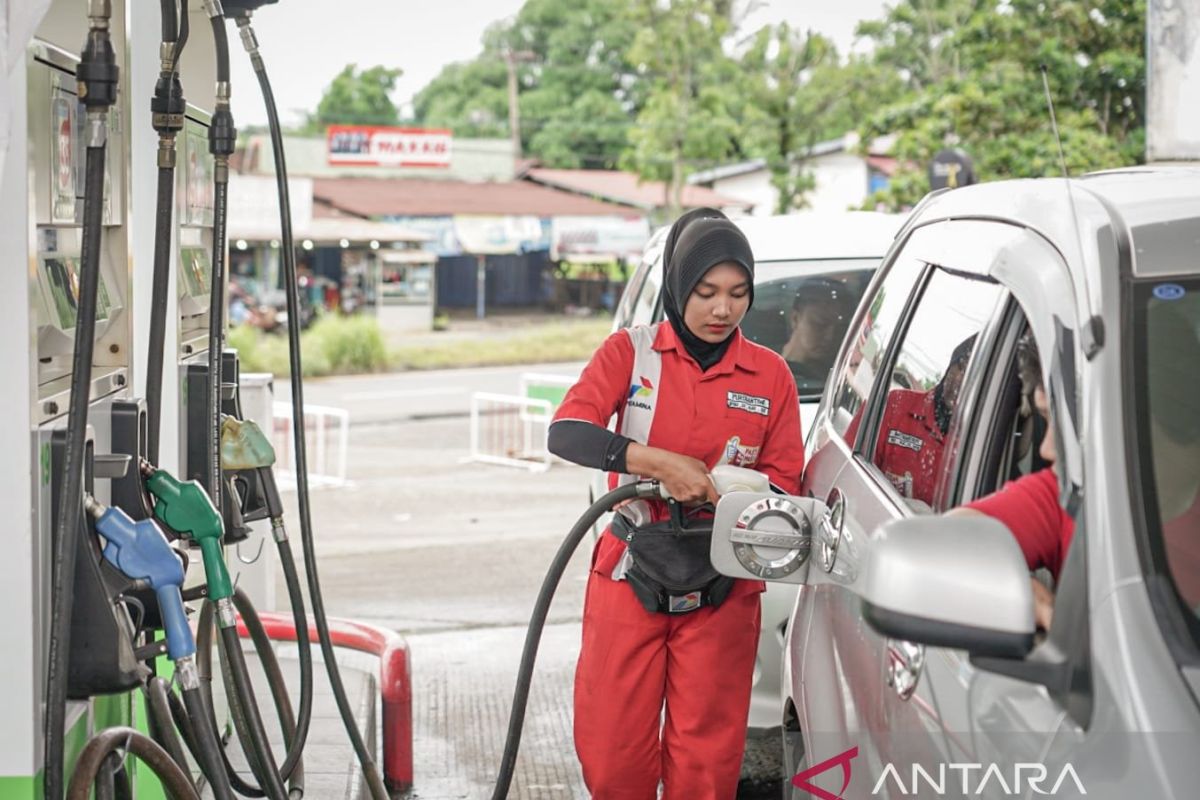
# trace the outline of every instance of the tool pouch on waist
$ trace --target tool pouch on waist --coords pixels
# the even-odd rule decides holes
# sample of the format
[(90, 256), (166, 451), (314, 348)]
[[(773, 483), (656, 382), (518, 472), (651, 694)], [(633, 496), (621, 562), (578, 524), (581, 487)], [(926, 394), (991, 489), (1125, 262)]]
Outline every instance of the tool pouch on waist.
[(609, 533), (627, 544), (632, 562), (624, 577), (647, 611), (663, 613), (686, 613), (705, 606), (719, 606), (733, 587), (734, 579), (719, 573), (713, 568), (710, 558), (712, 518), (691, 520), (685, 517), (679, 504), (672, 501), (669, 505), (671, 515), (667, 520), (636, 527), (620, 513), (615, 514)]

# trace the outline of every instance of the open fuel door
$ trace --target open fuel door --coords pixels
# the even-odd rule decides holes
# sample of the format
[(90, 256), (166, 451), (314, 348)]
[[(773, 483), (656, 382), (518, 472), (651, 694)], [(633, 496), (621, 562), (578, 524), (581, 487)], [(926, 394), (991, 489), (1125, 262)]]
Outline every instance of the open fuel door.
[(731, 577), (797, 584), (808, 583), (808, 564), (814, 547), (828, 549), (836, 546), (835, 520), (825, 504), (817, 500), (773, 493), (732, 492), (722, 496), (716, 508), (710, 556), (713, 566), (723, 574)]

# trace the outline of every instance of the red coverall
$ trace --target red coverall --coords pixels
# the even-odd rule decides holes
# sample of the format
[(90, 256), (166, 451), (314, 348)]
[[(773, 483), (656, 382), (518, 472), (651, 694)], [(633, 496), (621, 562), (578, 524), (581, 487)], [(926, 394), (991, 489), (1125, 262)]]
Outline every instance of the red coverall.
[[(743, 750), (760, 620), (761, 581), (739, 580), (723, 604), (676, 615), (645, 611), (628, 585), (610, 578), (624, 552), (624, 543), (605, 533), (594, 549), (584, 608), (583, 636), (575, 683), (575, 741), (586, 784), (596, 799), (654, 800), (661, 779), (666, 800), (728, 800), (735, 796)], [(618, 331), (601, 344), (554, 418), (584, 420), (604, 427), (615, 413), (621, 419), (628, 403), (643, 401), (649, 392), (659, 393), (647, 445), (698, 458), (711, 468), (727, 462), (765, 472), (778, 487), (796, 494), (804, 462), (797, 393), (791, 372), (778, 354), (744, 339), (739, 330), (719, 363), (702, 373), (667, 322), (658, 324), (652, 347), (663, 359), (657, 387), (632, 374), (635, 354), (628, 333)], [(654, 520), (667, 518), (666, 503), (652, 503)]]

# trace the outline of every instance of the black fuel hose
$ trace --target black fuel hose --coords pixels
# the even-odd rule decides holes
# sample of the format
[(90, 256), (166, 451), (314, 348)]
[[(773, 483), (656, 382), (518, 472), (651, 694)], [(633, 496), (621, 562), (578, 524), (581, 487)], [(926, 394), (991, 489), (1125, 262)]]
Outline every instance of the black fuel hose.
[(94, 783), (94, 800), (116, 800), (116, 773), (120, 768), (121, 760), (119, 754), (111, 753), (103, 762)]
[(659, 484), (654, 481), (641, 481), (618, 487), (604, 495), (590, 506), (574, 525), (560, 546), (545, 577), (533, 609), (524, 645), (501, 764), (492, 798), (496, 800), (507, 798), (517, 759), (533, 672), (543, 630), (550, 606), (563, 574), (580, 543), (589, 533), (596, 521), (619, 504), (635, 498), (659, 497)]
[(94, 783), (94, 794), (95, 800), (133, 800), (133, 795), (128, 773), (124, 766), (123, 759), (117, 752), (109, 754), (104, 761)]
[[(152, 289), (152, 300), (149, 325), (145, 393), (147, 413), (147, 457), (153, 463), (158, 463), (160, 438), (162, 405), (162, 385), (164, 364), (166, 319), (170, 284), (170, 265), (174, 196), (175, 171), (173, 166), (159, 166), (158, 172)], [(171, 0), (166, 0), (165, 5), (171, 5)]]
[(164, 679), (158, 676), (149, 676), (143, 686), (143, 693), (145, 701), (151, 737), (169, 754), (178, 766), (186, 772), (190, 769), (174, 723), (168, 697), (171, 688)]
[(195, 759), (212, 790), (215, 800), (233, 800), (234, 794), (225, 766), (219, 738), (212, 720), (213, 716), (199, 685), (182, 689), (182, 700), (188, 722), (184, 735)]
[(237, 723), (240, 719), (239, 733), (244, 732), (250, 746), (246, 754), (251, 766), (251, 770), (271, 800), (287, 800), (288, 793), (284, 788), (262, 717), (258, 711), (258, 701), (254, 696), (254, 688), (250, 680), (250, 670), (246, 665), (246, 657), (242, 649), (236, 625), (225, 624), (229, 620), (221, 620), (218, 629), (217, 645), (221, 645), (221, 654), (229, 668), (222, 671), (233, 690), (229, 697), (229, 710)]
[[(73, 596), (72, 587), (75, 578), (77, 539), (84, 524), (82, 486), (97, 307), (97, 294), (103, 213), (102, 191), (104, 182), (106, 149), (103, 138), (98, 146), (88, 146), (86, 152), (84, 209), (79, 290), (61, 491), (52, 546), (51, 603), (44, 739), (45, 749), (45, 797), (49, 800), (60, 800), (63, 791), (64, 735)], [(99, 125), (104, 125), (104, 118), (100, 116)]]
[[(284, 678), (274, 651), (274, 646), (248, 596), (242, 589), (235, 589), (234, 603), (249, 633), (267, 677), (291, 764), (286, 759), (280, 771), (283, 778), (289, 782), (289, 796), (295, 800), (304, 796), (304, 777), (302, 757), (303, 744), (297, 739), (297, 726)], [(310, 660), (309, 697), (311, 716), (311, 664)]]
[[(245, 683), (249, 683), (244, 657), (235, 627), (221, 628), (220, 650), (223, 678), (232, 721), (244, 754), (259, 785), (250, 785), (235, 771), (222, 748), (221, 755), (230, 784), (238, 794), (250, 797), (287, 797), (281, 784), (284, 779), (277, 769), (264, 732), (260, 741), (254, 729), (264, 730), (251, 689), (249, 710), (246, 703), (246, 695), (238, 676), (240, 668)], [(197, 663), (201, 686), (208, 709), (209, 724), (216, 727), (212, 703), (211, 683), (213, 674), (211, 659), (213, 620), (213, 603), (206, 602), (199, 615), (197, 635)], [(260, 657), (274, 698), (287, 700), (285, 680), (271, 651), (269, 659), (260, 651)], [(294, 732), (287, 724), (292, 721), (289, 701), (277, 709), (286, 741)], [(243, 596), (245, 606), (257, 618), (248, 599)], [(272, 783), (277, 784), (281, 794), (273, 794)], [(271, 643), (263, 631), (262, 635), (269, 651)], [(302, 792), (303, 787), (293, 782), (293, 789)], [(300, 769), (298, 760), (292, 778)], [(243, 613), (248, 629), (252, 625)], [(232, 632), (232, 646), (227, 632)]]
[[(313, 671), (311, 647), (306, 636), (297, 636), (300, 671), (300, 701), (298, 718), (293, 716), (284, 678), (270, 640), (248, 596), (239, 589), (235, 589), (234, 602), (246, 625), (267, 677), (286, 742), (287, 754), (280, 770), (281, 778), (289, 783), (289, 791), (292, 798), (302, 797), (304, 792), (302, 757), (312, 717), (313, 699)], [(272, 524), (292, 610), (294, 627), (298, 631), (307, 631), (308, 622), (304, 609), (304, 600), (294, 559), (282, 519), (275, 517)], [(261, 788), (246, 783), (239, 777), (233, 786), (239, 793), (251, 797), (265, 797)], [(277, 496), (272, 475), (268, 470), (263, 478), (272, 482), (266, 489), (271, 496)], [(245, 747), (244, 729), (239, 729), (239, 739)], [(274, 505), (280, 505), (275, 497)]]
[[(280, 771), (281, 778), (289, 782), (289, 797), (295, 800), (304, 795), (304, 783), (302, 757), (303, 745), (287, 691), (286, 682), (274, 653), (272, 643), (248, 596), (239, 589), (235, 589), (234, 601), (254, 643), (271, 691), (288, 751), (288, 757)], [(198, 664), (202, 686), (211, 687), (212, 666), (211, 659), (212, 607), (207, 603), (200, 616), (197, 634)], [(239, 741), (249, 761), (255, 757), (245, 717), (233, 696), (234, 689), (226, 668), (223, 672)], [(222, 749), (221, 756), (233, 788), (241, 795), (258, 798), (267, 796), (260, 787), (249, 783), (234, 771)], [(311, 720), (312, 698), (311, 654), (307, 666), (301, 660), (301, 711)], [(294, 564), (285, 564), (285, 574), (290, 566), (292, 577), (288, 584), (299, 591)], [(206, 693), (206, 699), (211, 705), (211, 688)], [(209, 714), (210, 725), (215, 725), (215, 717)], [(286, 549), (286, 559), (291, 562), (290, 549)], [(223, 667), (228, 664), (223, 655)]]
[(163, 42), (176, 43), (178, 38), (178, 27), (179, 23), (177, 13), (177, 9), (175, 0), (160, 0), (161, 14), (161, 38)]
[(94, 783), (109, 755), (122, 750), (139, 758), (159, 779), (171, 800), (201, 800), (188, 775), (175, 764), (170, 755), (151, 739), (134, 729), (127, 727), (113, 727), (101, 731), (90, 739), (77, 760), (76, 767), (67, 789), (67, 800), (88, 800)]
[(254, 758), (250, 761), (252, 767), (257, 763), (259, 770), (252, 770), (271, 800), (287, 800), (288, 794), (281, 779), (262, 718), (258, 711), (258, 706), (236, 626), (221, 624), (219, 628), (219, 643), (229, 666), (228, 675), (235, 691), (234, 696), (230, 697), (231, 713), (242, 715)]
[[(284, 143), (275, 100), (267, 72), (249, 23), (249, 14), (236, 17), (262, 92), (267, 114), (279, 197), (281, 233), (281, 250), (285, 276), (291, 398), (293, 411), (294, 454), (298, 505), (305, 569), (313, 615), (324, 662), (338, 710), (361, 767), (373, 800), (388, 800), (389, 796), (373, 756), (363, 741), (340, 674), (326, 616), (317, 567), (308, 487), (300, 335), (300, 308)], [(306, 638), (307, 627), (297, 630), (297, 638)]]
[(179, 24), (178, 37), (171, 65), (171, 72), (176, 72), (180, 56), (188, 40), (190, 31), (189, 22), (188, 6), (189, 0), (179, 0)]
[(230, 79), (230, 59), (225, 18), (222, 14), (210, 17), (213, 29), (216, 52), (216, 79), (218, 83), (228, 83)]
[[(213, 626), (214, 606), (206, 601), (202, 606), (197, 623), (197, 664), (201, 689), (204, 698), (210, 725), (215, 729), (217, 725), (213, 703), (212, 687), (213, 671), (211, 656), (213, 647)], [(234, 790), (237, 794), (249, 797), (265, 797), (265, 793), (260, 789), (247, 783), (236, 771), (230, 762), (226, 750), (222, 746), (220, 754), (226, 774)], [(253, 753), (246, 753), (247, 762), (253, 757)], [(226, 693), (227, 697), (232, 694), (228, 689), (229, 684), (226, 680), (227, 689)]]
[(214, 182), (214, 214), (212, 267), (209, 317), (207, 395), (208, 408), (207, 447), (208, 478), (206, 488), (215, 508), (223, 508), (221, 495), (223, 480), (220, 453), (222, 370), (222, 357), (224, 346), (224, 333), (225, 245), (228, 190), (228, 174), (222, 180), (219, 174)]
[(181, 698), (173, 691), (168, 691), (167, 696), (171, 717), (184, 745), (198, 763), (201, 763), (196, 735), (191, 718)]

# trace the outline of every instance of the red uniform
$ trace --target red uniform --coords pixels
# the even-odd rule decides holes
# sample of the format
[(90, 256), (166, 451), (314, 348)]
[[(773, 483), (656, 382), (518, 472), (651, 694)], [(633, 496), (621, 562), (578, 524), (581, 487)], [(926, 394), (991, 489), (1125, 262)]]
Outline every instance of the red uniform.
[(931, 505), (940, 475), (945, 438), (936, 421), (934, 391), (920, 392), (910, 390), (896, 389), (889, 392), (873, 461), (885, 474), (903, 496), (919, 500)]
[[(594, 798), (654, 799), (661, 778), (666, 800), (726, 800), (735, 796), (740, 769), (759, 628), (760, 581), (738, 581), (722, 605), (679, 614), (646, 612), (628, 585), (611, 577), (624, 555), (625, 544), (606, 533), (595, 546), (585, 602), (582, 646), (575, 681), (575, 740), (586, 783)], [(605, 427), (615, 413), (621, 431), (629, 414), (642, 415), (649, 427), (635, 441), (702, 460), (710, 469), (723, 462), (758, 469), (788, 493), (797, 493), (804, 460), (798, 401), (791, 372), (778, 354), (744, 339), (738, 330), (721, 361), (702, 373), (668, 323), (653, 328), (615, 333), (602, 344), (558, 410), (555, 420), (576, 419)], [(633, 372), (645, 359), (634, 350), (652, 348), (662, 362), (657, 379)], [(665, 502), (650, 504), (654, 521), (667, 518)]]
[(1058, 581), (1074, 531), (1074, 521), (1058, 503), (1059, 486), (1053, 468), (1047, 467), (1010, 482), (994, 493), (969, 503), (966, 507), (981, 512), (1002, 522), (1013, 534), (1025, 557), (1030, 570), (1045, 567)]
[[(1048, 467), (1004, 485), (1001, 490), (972, 502), (966, 507), (979, 511), (1004, 523), (1016, 538), (1030, 569), (1047, 568), (1058, 582), (1074, 532), (1074, 521), (1058, 503), (1059, 484), (1053, 469)], [(1171, 574), (1184, 601), (1193, 610), (1200, 608), (1200, 493), (1189, 509), (1163, 524), (1163, 538)]]

